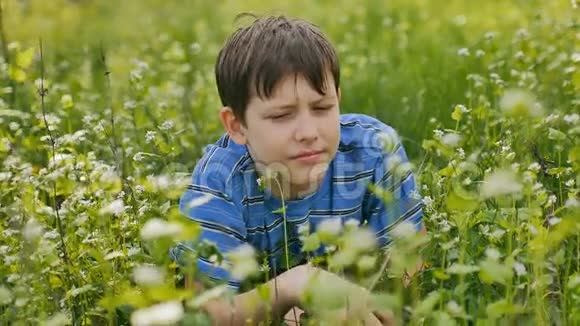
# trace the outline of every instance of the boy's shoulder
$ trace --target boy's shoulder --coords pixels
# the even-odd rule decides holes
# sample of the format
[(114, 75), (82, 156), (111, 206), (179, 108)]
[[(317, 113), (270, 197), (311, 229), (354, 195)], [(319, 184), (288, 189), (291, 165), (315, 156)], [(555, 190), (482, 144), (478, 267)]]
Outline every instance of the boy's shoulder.
[(392, 142), (392, 146), (399, 141), (398, 136), (394, 128), (376, 118), (363, 114), (353, 113), (351, 114), (342, 114), (340, 118), (340, 127), (341, 131), (340, 144), (341, 150), (348, 152), (354, 150), (359, 157), (366, 158), (378, 157), (384, 155), (385, 148), (388, 144), (385, 142)]
[(219, 138), (215, 143), (206, 146), (202, 156), (196, 165), (193, 174), (194, 179), (200, 184), (212, 184), (217, 187), (216, 181), (223, 187), (228, 183), (234, 174), (249, 163), (250, 157), (246, 146), (235, 143), (227, 133)]

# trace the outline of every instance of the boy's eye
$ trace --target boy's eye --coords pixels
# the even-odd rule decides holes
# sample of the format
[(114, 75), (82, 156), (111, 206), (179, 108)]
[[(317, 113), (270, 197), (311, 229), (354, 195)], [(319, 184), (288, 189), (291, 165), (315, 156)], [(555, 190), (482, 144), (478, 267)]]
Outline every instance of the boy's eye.
[(269, 117), (274, 120), (278, 120), (283, 118), (289, 115), (288, 113), (282, 113), (284, 114), (280, 114)]
[(331, 106), (328, 106), (324, 107), (317, 107), (313, 109), (316, 111), (326, 111), (331, 109), (333, 107)]

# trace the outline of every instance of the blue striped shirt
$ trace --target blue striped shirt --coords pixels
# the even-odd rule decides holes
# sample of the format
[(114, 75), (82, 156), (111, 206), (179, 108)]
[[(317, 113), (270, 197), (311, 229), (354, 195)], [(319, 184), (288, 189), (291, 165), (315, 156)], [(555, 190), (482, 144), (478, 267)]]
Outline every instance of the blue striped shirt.
[[(422, 202), (417, 190), (412, 172), (393, 168), (409, 161), (403, 147), (398, 139), (388, 151), (381, 140), (381, 134), (397, 135), (391, 127), (372, 117), (360, 114), (343, 114), (340, 118), (340, 143), (335, 157), (331, 162), (323, 180), (317, 191), (304, 198), (286, 201), (286, 212), (289, 253), (293, 262), (299, 262), (305, 258), (298, 232), (300, 227), (309, 226), (311, 232), (315, 232), (320, 222), (327, 219), (340, 219), (342, 223), (351, 219), (367, 226), (375, 233), (379, 247), (387, 246), (390, 240), (389, 231), (402, 221), (411, 222), (418, 231), (422, 226)], [(194, 252), (197, 244), (205, 240), (215, 245), (222, 255), (242, 244), (251, 244), (262, 257), (267, 259), (270, 267), (279, 271), (285, 269), (283, 214), (272, 212), (282, 207), (282, 201), (266, 192), (261, 191), (258, 185), (254, 164), (245, 146), (236, 144), (225, 134), (215, 144), (207, 146), (204, 154), (195, 167), (191, 183), (180, 199), (180, 209), (183, 215), (202, 226), (200, 237), (194, 241), (177, 243), (170, 251), (171, 258), (181, 263), (184, 252)], [(206, 257), (198, 257), (196, 263), (198, 272), (212, 280), (225, 282), (234, 289), (239, 289), (241, 282), (232, 278), (227, 270), (215, 264)], [(372, 183), (393, 192), (394, 200), (387, 205), (370, 191), (368, 185)], [(193, 200), (209, 195), (211, 200), (199, 206), (190, 208), (186, 205)], [(323, 254), (324, 246), (314, 253)]]

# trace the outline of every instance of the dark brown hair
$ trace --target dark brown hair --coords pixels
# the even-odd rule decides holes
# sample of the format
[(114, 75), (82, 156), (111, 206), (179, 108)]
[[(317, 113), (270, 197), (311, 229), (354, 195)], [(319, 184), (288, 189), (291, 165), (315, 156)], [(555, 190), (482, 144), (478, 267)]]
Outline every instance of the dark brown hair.
[(302, 75), (317, 92), (324, 95), (326, 87), (326, 75), (329, 71), (334, 79), (335, 87), (338, 91), (340, 79), (339, 64), (335, 49), (318, 27), (304, 20), (279, 16), (268, 16), (255, 19), (250, 25), (240, 28), (231, 35), (218, 55), (215, 70), (217, 86), (222, 105), (231, 107), (236, 117), (245, 124), (245, 111), (251, 97), (270, 98), (278, 82), (289, 74)]

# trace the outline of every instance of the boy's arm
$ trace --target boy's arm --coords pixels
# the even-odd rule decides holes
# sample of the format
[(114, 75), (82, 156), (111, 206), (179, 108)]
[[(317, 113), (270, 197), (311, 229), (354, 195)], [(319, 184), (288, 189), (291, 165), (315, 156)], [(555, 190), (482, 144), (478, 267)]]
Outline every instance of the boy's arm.
[[(232, 299), (220, 298), (212, 300), (203, 305), (202, 309), (208, 313), (214, 325), (243, 325), (249, 321), (253, 324), (259, 324), (266, 321), (269, 315), (279, 319), (283, 318), (286, 313), (294, 307), (299, 306), (307, 310), (302, 304), (302, 298), (307, 289), (308, 283), (313, 277), (317, 277), (317, 281), (331, 283), (337, 286), (345, 286), (350, 288), (349, 302), (366, 302), (369, 298), (369, 293), (364, 289), (334, 274), (310, 265), (301, 265), (292, 268), (265, 284), (270, 291), (270, 301), (264, 301), (256, 289), (241, 294), (235, 295)], [(355, 315), (363, 316), (364, 325), (390, 325), (391, 321), (388, 312), (371, 312), (366, 310), (367, 304), (359, 304), (356, 312), (343, 309), (337, 312), (338, 319), (346, 322)], [(199, 291), (204, 287), (187, 275), (186, 280), (186, 288), (194, 288)]]
[[(297, 266), (283, 273), (265, 284), (270, 291), (269, 295), (270, 301), (264, 301), (256, 289), (243, 293), (235, 295), (232, 299), (224, 298), (220, 298), (212, 300), (203, 305), (202, 309), (208, 313), (214, 325), (242, 325), (247, 323), (250, 319), (252, 324), (258, 324), (263, 321), (267, 321), (268, 316), (274, 316), (280, 320), (293, 307), (299, 304), (300, 293), (305, 287), (307, 280), (307, 274), (304, 270), (303, 266)], [(186, 288), (193, 288), (197, 291), (203, 290), (203, 285), (196, 281), (190, 276), (186, 276), (185, 284)]]

